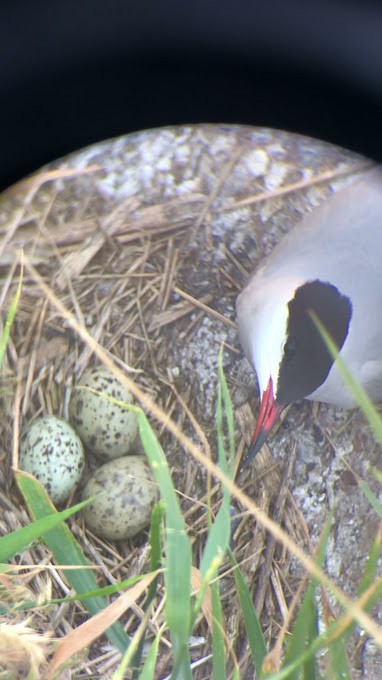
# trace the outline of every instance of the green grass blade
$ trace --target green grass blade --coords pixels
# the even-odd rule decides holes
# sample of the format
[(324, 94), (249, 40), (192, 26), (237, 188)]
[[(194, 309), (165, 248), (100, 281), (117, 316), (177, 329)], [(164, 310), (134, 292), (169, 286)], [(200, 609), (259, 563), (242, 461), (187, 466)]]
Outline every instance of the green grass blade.
[(229, 555), (231, 563), (233, 567), (233, 573), (237, 592), (240, 604), (241, 611), (243, 615), (245, 627), (253, 661), (257, 676), (260, 678), (262, 666), (264, 659), (267, 654), (267, 649), (260, 625), (250, 592), (239, 567), (233, 552), (229, 549)]
[[(200, 571), (202, 579), (202, 584), (194, 608), (194, 618), (200, 609), (206, 589), (211, 581), (216, 577), (219, 568), (229, 546), (231, 527), (230, 494), (224, 486), (222, 492), (223, 497), (221, 506), (217, 514), (214, 522), (210, 525), (206, 543), (200, 563)], [(232, 477), (234, 472), (234, 422), (232, 404), (222, 366), (222, 351), (219, 355), (219, 374), (218, 393), (216, 411), (216, 423), (219, 467), (228, 475)], [(224, 629), (219, 584), (214, 582), (211, 586), (213, 611), (213, 626), (212, 635), (213, 657), (213, 679), (218, 680), (225, 678), (226, 668), (226, 657), (224, 639)], [(227, 457), (224, 440), (224, 420), (227, 427), (229, 453), (227, 462)]]
[(351, 373), (338, 353), (338, 349), (333, 340), (314, 312), (311, 313), (312, 318), (319, 330), (332, 356), (336, 361), (336, 365), (345, 383), (346, 383), (354, 398), (364, 413), (370, 424), (378, 441), (382, 444), (382, 420), (374, 405), (364, 390), (353, 377)]
[[(229, 448), (228, 465), (228, 470), (224, 470), (229, 477), (233, 478), (235, 470), (234, 468), (235, 464), (235, 424), (233, 407), (222, 363), (223, 359), (222, 350), (219, 355), (218, 369), (219, 383), (224, 409), (224, 413), (226, 420), (228, 435)], [(222, 462), (219, 457), (220, 465), (221, 462), (225, 463), (225, 455)]]
[[(222, 490), (223, 496), (222, 504), (217, 514), (214, 522), (210, 527), (206, 543), (201, 560), (200, 569), (202, 579), (206, 579), (207, 573), (209, 581), (214, 578), (229, 545), (231, 529), (230, 498), (230, 494), (224, 486)], [(216, 412), (216, 422), (218, 451), (219, 467), (228, 475), (233, 475), (234, 437), (232, 402), (230, 398), (221, 364), (223, 354), (219, 354), (219, 375), (218, 394)], [(228, 432), (230, 458), (228, 465), (224, 442), (223, 423), (223, 415), (226, 419)], [(224, 403), (224, 414), (223, 411), (223, 401)]]
[(372, 473), (375, 478), (381, 485), (382, 483), (382, 471), (378, 470), (377, 468), (371, 467), (370, 469)]
[(353, 677), (350, 671), (344, 641), (341, 637), (337, 639), (332, 640), (328, 648), (329, 652), (329, 667), (327, 675), (328, 680), (352, 680)]
[[(65, 523), (61, 523), (53, 529), (45, 532), (44, 539), (58, 564), (88, 566), (87, 560), (81, 548)], [(37, 520), (52, 514), (56, 511), (43, 486), (31, 476), (17, 470), (15, 474), (17, 483), (31, 514), (33, 518)], [(98, 586), (92, 570), (81, 569), (77, 570), (73, 569), (66, 572), (66, 578), (77, 593), (81, 594), (97, 590)], [(109, 639), (123, 654), (130, 641), (121, 624), (117, 622), (105, 631)], [(86, 599), (84, 603), (91, 614), (96, 614), (107, 606), (107, 601), (103, 598), (98, 596)]]
[[(220, 467), (226, 475), (232, 478), (234, 473), (235, 444), (234, 435), (234, 420), (232, 404), (222, 365), (223, 354), (220, 350), (218, 365), (219, 376), (216, 412), (216, 420), (218, 459)], [(200, 569), (202, 577), (209, 583), (216, 575), (221, 562), (229, 547), (231, 531), (230, 492), (223, 486), (222, 493), (223, 497), (221, 506), (214, 522), (210, 527), (206, 544), (202, 557)], [(223, 615), (220, 594), (220, 587), (219, 582), (211, 583), (213, 618), (212, 640), (213, 656), (213, 680), (223, 680), (226, 676), (226, 657)], [(227, 428), (228, 448), (228, 457), (226, 450), (224, 432), (224, 422)]]
[(379, 564), (379, 560), (381, 555), (381, 536), (379, 531), (372, 545), (367, 559), (362, 578), (359, 588), (358, 594), (360, 595), (366, 591), (376, 580), (376, 575)]
[(191, 568), (192, 560), (191, 547), (186, 528), (165, 456), (142, 409), (136, 408), (141, 440), (150, 463), (153, 474), (159, 487), (166, 511), (166, 551), (164, 576), (166, 588), (166, 603), (165, 607), (166, 621), (170, 631), (173, 647), (174, 661), (173, 678), (191, 680), (189, 648), (189, 640), (191, 621)]
[(26, 547), (65, 520), (93, 501), (94, 497), (62, 511), (53, 513), (35, 521), (26, 526), (12, 532), (0, 538), (0, 562), (5, 562), (10, 560), (15, 554), (23, 551)]
[[(333, 643), (341, 622), (339, 621), (333, 621), (329, 626), (326, 631), (319, 635), (312, 641), (310, 646), (305, 649), (300, 656), (295, 657), (288, 666), (284, 663), (283, 667), (280, 671), (264, 675), (268, 680), (282, 680), (293, 677), (293, 673), (297, 673), (297, 677), (299, 678), (311, 677), (304, 674), (301, 677), (301, 669), (308, 659), (312, 657), (316, 652), (326, 647), (330, 647)], [(380, 591), (378, 588), (368, 603), (368, 607), (374, 602), (377, 595), (380, 596)], [(321, 677), (317, 673), (317, 677)], [(344, 671), (346, 674), (346, 667)]]
[(155, 674), (155, 667), (158, 654), (159, 646), (161, 635), (162, 634), (158, 633), (153, 642), (150, 648), (141, 672), (139, 676), (139, 680), (154, 680)]
[(151, 570), (154, 571), (161, 568), (162, 563), (162, 552), (163, 548), (162, 541), (162, 528), (165, 515), (165, 506), (163, 501), (159, 501), (153, 510), (151, 519), (150, 532), (151, 562)]
[(0, 339), (0, 367), (2, 366), (3, 360), (9, 337), (11, 328), (15, 317), (18, 306), (21, 293), (23, 277), (23, 266), (21, 266), (20, 276), (15, 295), (12, 301), (7, 317), (2, 335)]
[(238, 668), (236, 664), (235, 666), (232, 673), (232, 680), (240, 680), (240, 671), (239, 666)]
[(203, 581), (206, 577), (209, 581), (215, 578), (217, 571), (221, 564), (228, 546), (230, 538), (230, 523), (231, 519), (229, 507), (224, 501), (213, 524), (210, 528), (200, 565), (200, 570)]
[[(314, 622), (316, 617), (315, 594), (317, 583), (313, 578), (307, 590), (302, 603), (293, 629), (293, 633), (289, 640), (287, 652), (283, 665), (287, 666), (296, 659), (301, 656), (307, 645), (307, 640), (310, 639), (312, 629), (314, 629)], [(289, 676), (293, 680), (297, 680), (299, 676), (299, 670), (295, 670), (297, 671)]]
[[(293, 629), (293, 633), (288, 642), (288, 647), (283, 666), (287, 666), (303, 655), (304, 651), (318, 635), (315, 595), (317, 584), (317, 579), (312, 578), (306, 592), (299, 610)], [(317, 553), (316, 564), (321, 567), (324, 562), (326, 547), (329, 536), (332, 523), (332, 513), (325, 524), (321, 537)], [(304, 665), (305, 671), (310, 673), (312, 680), (316, 677), (316, 666), (310, 657), (304, 657)], [(297, 668), (288, 677), (292, 680), (298, 680), (301, 671)]]
[[(271, 680), (282, 680), (294, 678), (311, 678), (322, 678), (316, 667), (312, 662), (313, 656), (320, 650), (326, 647), (333, 650), (330, 662), (332, 671), (328, 678), (333, 679), (351, 678), (343, 640), (337, 636), (340, 629), (343, 638), (352, 629), (355, 624), (351, 624), (344, 630), (342, 621), (333, 621), (323, 633), (319, 635), (317, 630), (316, 617), (306, 615), (304, 608), (315, 604), (309, 592), (313, 590), (314, 582), (311, 582), (299, 611), (294, 630), (289, 642), (289, 648), (281, 670), (260, 675), (261, 662), (255, 667), (259, 676)], [(365, 581), (365, 589), (374, 582), (372, 577), (378, 562), (380, 547), (380, 540), (378, 536), (373, 546), (370, 557), (372, 563), (367, 581)], [(382, 589), (382, 580), (370, 594), (362, 609), (369, 611), (381, 597)], [(324, 548), (327, 541), (327, 534), (330, 524), (329, 520), (320, 543), (318, 564), (323, 561)], [(296, 635), (296, 626), (302, 626), (310, 624), (310, 631)], [(301, 638), (304, 642), (297, 648), (296, 644)], [(236, 579), (236, 569), (234, 573)]]
[[(163, 501), (159, 501), (153, 510), (151, 519), (150, 534), (151, 560), (151, 567), (152, 571), (158, 570), (162, 565), (162, 531), (163, 521), (165, 514), (165, 507)], [(144, 631), (139, 642), (136, 652), (134, 656), (132, 665), (135, 670), (133, 672), (133, 680), (138, 677), (146, 636)], [(159, 579), (158, 575), (150, 585), (144, 608), (145, 613), (149, 609), (156, 595)]]
[[(376, 408), (367, 394), (354, 378), (339, 354), (336, 345), (328, 332), (315, 314), (310, 313), (321, 334), (332, 356), (336, 361), (336, 365), (344, 381), (347, 385), (353, 396), (362, 410), (374, 432), (376, 439), (382, 444), (382, 420)], [(331, 677), (336, 678), (350, 678), (351, 676), (346, 657), (345, 649), (341, 640), (337, 640), (330, 645), (331, 671)], [(382, 517), (382, 505), (370, 488), (367, 483), (360, 481), (359, 485), (363, 493), (375, 511)], [(380, 544), (378, 547), (374, 546), (375, 555), (372, 548), (373, 563), (370, 566), (370, 571), (366, 571), (360, 588), (365, 589), (370, 582), (370, 575), (375, 569), (376, 554), (380, 552)]]
[[(300, 678), (301, 668), (304, 667), (303, 677), (320, 677), (316, 668), (312, 671), (311, 661), (314, 655), (321, 649), (327, 647), (329, 652), (330, 673), (328, 677), (336, 679), (345, 678), (350, 680), (351, 676), (344, 643), (344, 639), (356, 624), (350, 622), (345, 628), (341, 620), (335, 620), (329, 626), (320, 636), (317, 629), (311, 629), (311, 634), (306, 636), (306, 644), (305, 648), (301, 645), (299, 650), (296, 650), (295, 654), (289, 654), (285, 660), (282, 670), (269, 676), (273, 680), (280, 680), (284, 678)], [(382, 580), (369, 595), (368, 599), (363, 606), (364, 611), (370, 610), (380, 597), (382, 590)], [(290, 647), (295, 643), (295, 632), (293, 632)], [(376, 551), (372, 558), (375, 563), (378, 559)], [(300, 609), (299, 618), (304, 619), (303, 614)], [(307, 602), (305, 597), (302, 607)], [(322, 550), (320, 549), (321, 555), (322, 560)]]
[[(318, 615), (314, 599), (312, 599), (311, 605), (312, 607), (312, 612), (307, 621), (306, 646), (310, 646), (315, 641), (319, 635), (318, 622)], [(303, 664), (303, 677), (309, 678), (312, 680), (319, 680), (320, 676), (315, 657), (312, 651), (312, 654), (307, 656)], [(313, 589), (313, 597), (315, 596), (315, 589)]]
[(124, 654), (117, 670), (114, 672), (112, 680), (124, 680), (126, 677), (126, 672), (128, 668), (134, 668), (134, 659), (137, 653), (138, 648), (141, 641), (149, 620), (151, 608), (148, 607), (139, 626), (131, 640), (130, 646), (127, 649)]
[(382, 505), (378, 499), (372, 491), (367, 483), (363, 481), (359, 481), (358, 483), (361, 490), (375, 511), (376, 511), (380, 518), (382, 518)]
[[(92, 591), (62, 598), (53, 598), (43, 602), (30, 601), (24, 602), (20, 605), (12, 605), (13, 610), (25, 611), (32, 608), (50, 606), (54, 604), (60, 604), (81, 601), (85, 601), (90, 598), (100, 596), (107, 596), (119, 593), (121, 591), (131, 587), (142, 579), (147, 577), (147, 573), (136, 576), (120, 581), (115, 584), (102, 587)], [(5, 565), (8, 567), (7, 572), (12, 571), (12, 565)], [(4, 611), (0, 603), (0, 614)], [(0, 565), (0, 573), (3, 570), (1, 568), (4, 565)], [(61, 567), (64, 572), (66, 567)]]
[(212, 674), (213, 680), (224, 680), (226, 677), (226, 655), (224, 638), (223, 617), (220, 594), (220, 589), (218, 581), (211, 584), (213, 624), (212, 625), (212, 639), (213, 667)]
[[(339, 631), (343, 637), (343, 635), (350, 633), (357, 623), (354, 621), (350, 621), (344, 628), (343, 621), (341, 619), (333, 621), (328, 627), (327, 630), (322, 633), (317, 640), (316, 643), (317, 648), (320, 647), (330, 646), (335, 638), (339, 636)], [(375, 582), (377, 583), (371, 584), (373, 586), (362, 606), (364, 611), (370, 611), (380, 599), (382, 594), (382, 578), (381, 578)]]

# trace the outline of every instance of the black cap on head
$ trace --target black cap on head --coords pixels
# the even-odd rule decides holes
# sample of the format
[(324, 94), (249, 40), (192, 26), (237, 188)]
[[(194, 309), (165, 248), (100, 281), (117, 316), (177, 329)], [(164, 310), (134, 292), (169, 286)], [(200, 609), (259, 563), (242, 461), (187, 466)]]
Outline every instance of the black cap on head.
[(338, 349), (341, 349), (346, 339), (352, 314), (352, 306), (349, 298), (344, 295), (332, 284), (315, 280), (302, 285), (297, 289), (293, 298), (288, 305), (289, 311), (286, 340), (283, 357), (281, 363), (275, 397), (277, 402), (285, 405), (306, 397), (324, 383), (333, 364), (333, 359), (322, 337), (311, 316), (311, 312), (314, 312), (334, 341)]

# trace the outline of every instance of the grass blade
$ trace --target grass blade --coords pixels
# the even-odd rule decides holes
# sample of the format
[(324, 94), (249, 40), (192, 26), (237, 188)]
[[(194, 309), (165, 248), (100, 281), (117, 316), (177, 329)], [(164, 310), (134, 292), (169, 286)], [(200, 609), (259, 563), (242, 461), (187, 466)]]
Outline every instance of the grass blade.
[(212, 674), (213, 680), (224, 680), (226, 677), (226, 657), (223, 622), (223, 616), (221, 603), (219, 583), (215, 582), (211, 584), (213, 621), (212, 628), (212, 651), (213, 655)]
[(127, 669), (133, 669), (139, 673), (139, 669), (135, 666), (135, 659), (148, 623), (151, 611), (151, 606), (147, 607), (144, 615), (133, 637), (132, 637), (130, 645), (126, 651), (117, 670), (114, 672), (112, 680), (125, 680)]
[[(318, 635), (315, 595), (317, 584), (317, 579), (312, 578), (306, 592), (299, 610), (293, 629), (293, 634), (289, 640), (288, 648), (283, 667), (291, 664), (302, 655), (306, 649)], [(317, 565), (321, 567), (324, 562), (326, 546), (329, 536), (332, 523), (332, 516), (331, 514), (324, 526), (321, 537), (316, 559)], [(304, 658), (304, 671), (312, 680), (317, 677), (316, 670), (316, 666), (312, 659), (313, 651), (312, 655)], [(297, 667), (288, 677), (294, 680), (298, 680), (301, 670)]]
[[(308, 647), (316, 640), (319, 635), (318, 622), (318, 615), (315, 600), (314, 600), (316, 588), (312, 589), (311, 611), (311, 615), (307, 621), (306, 639), (305, 643)], [(317, 668), (315, 656), (312, 651), (312, 655), (308, 655), (303, 664), (303, 677), (309, 678), (312, 680), (318, 680), (321, 676)]]
[[(92, 597), (113, 595), (130, 588), (149, 575), (148, 573), (136, 576), (120, 581), (115, 584), (102, 587), (92, 591), (62, 598), (53, 598), (42, 602), (30, 601), (21, 603), (23, 604), (13, 606), (14, 610), (24, 611), (38, 607), (49, 606), (55, 604), (60, 604), (80, 601), (84, 601)], [(12, 565), (0, 565), (0, 572), (5, 573), (8, 571), (12, 572)], [(0, 613), (4, 613), (5, 607), (4, 609), (0, 603)], [(65, 568), (61, 565), (59, 566), (66, 572)], [(1, 569), (5, 566), (8, 569)]]
[(219, 464), (224, 466), (228, 465), (228, 471), (225, 466), (223, 471), (226, 471), (227, 475), (233, 478), (235, 470), (234, 471), (235, 459), (235, 434), (234, 415), (232, 401), (229, 392), (228, 387), (223, 368), (222, 361), (223, 356), (221, 351), (219, 354), (218, 368), (219, 384), (219, 389), (223, 403), (224, 411), (227, 427), (228, 434), (229, 454), (227, 464), (226, 461), (226, 456), (219, 456)]
[[(223, 496), (222, 504), (216, 516), (214, 523), (210, 526), (200, 565), (200, 572), (203, 579), (213, 580), (229, 545), (231, 527), (230, 494), (224, 486), (222, 490)], [(222, 368), (222, 352), (219, 356), (219, 375), (218, 394), (216, 412), (216, 420), (219, 466), (228, 475), (233, 476), (234, 440), (234, 432), (232, 404)], [(223, 414), (226, 418), (230, 453), (228, 463), (224, 444), (223, 423)]]
[(375, 582), (376, 578), (376, 573), (378, 568), (381, 552), (382, 534), (381, 527), (379, 527), (377, 535), (372, 545), (367, 559), (365, 568), (361, 582), (359, 588), (358, 594), (361, 595)]
[[(45, 532), (44, 539), (58, 564), (88, 566), (87, 560), (81, 548), (65, 523), (61, 523), (53, 529)], [(37, 520), (50, 515), (56, 511), (43, 486), (35, 478), (18, 470), (15, 474), (17, 483), (31, 514), (33, 518)], [(66, 571), (66, 578), (77, 593), (81, 594), (99, 589), (92, 570), (81, 569), (75, 570)], [(116, 621), (106, 632), (109, 639), (123, 654), (130, 641), (121, 624)], [(103, 598), (98, 596), (87, 599), (83, 602), (91, 614), (96, 614), (107, 606), (107, 601)]]
[(22, 552), (26, 547), (65, 520), (80, 510), (91, 502), (94, 498), (79, 503), (70, 508), (64, 510), (60, 512), (56, 512), (36, 520), (28, 525), (3, 536), (0, 539), (0, 562), (8, 562), (17, 553)]
[[(163, 501), (159, 501), (152, 512), (150, 531), (151, 561), (151, 567), (152, 571), (158, 570), (162, 565), (162, 542), (161, 538), (163, 521), (165, 513), (165, 507)], [(144, 630), (140, 639), (133, 661), (132, 665), (135, 670), (133, 672), (133, 680), (138, 677), (146, 635)], [(156, 595), (159, 579), (159, 574), (150, 585), (144, 608), (145, 613), (149, 610)]]
[(167, 624), (169, 628), (173, 645), (174, 663), (172, 678), (191, 680), (189, 648), (189, 640), (191, 621), (191, 568), (192, 562), (191, 547), (186, 528), (165, 456), (143, 411), (139, 408), (135, 407), (137, 415), (141, 439), (144, 448), (150, 463), (153, 474), (160, 489), (166, 511), (166, 548), (165, 567), (166, 603), (165, 607)]
[(333, 680), (352, 680), (352, 675), (349, 666), (344, 641), (341, 637), (332, 641), (328, 648), (329, 652), (329, 667), (327, 677)]
[[(290, 639), (287, 652), (283, 666), (287, 666), (300, 656), (302, 655), (307, 646), (307, 642), (311, 637), (311, 633), (315, 626), (316, 613), (315, 598), (315, 592), (317, 583), (313, 578), (307, 590), (302, 603), (293, 629), (293, 633)], [(289, 676), (292, 680), (296, 680), (299, 676), (299, 670), (295, 670), (297, 671)]]
[(155, 672), (155, 667), (158, 654), (160, 638), (162, 636), (158, 633), (153, 642), (150, 648), (141, 672), (139, 676), (139, 680), (153, 680)]
[(267, 654), (267, 649), (262, 632), (260, 624), (253, 602), (250, 592), (239, 567), (233, 552), (229, 549), (229, 555), (232, 566), (234, 567), (233, 572), (237, 592), (244, 621), (245, 627), (253, 661), (257, 676), (260, 677), (263, 662)]
[(372, 507), (376, 512), (382, 520), (382, 505), (378, 499), (372, 491), (367, 483), (363, 481), (358, 482), (360, 488), (364, 495), (367, 499)]
[(336, 346), (333, 340), (315, 313), (311, 311), (311, 316), (322, 336), (333, 358), (335, 359), (337, 368), (352, 394), (354, 398), (364, 413), (370, 424), (378, 441), (382, 444), (382, 420), (377, 410), (365, 391), (354, 378), (339, 354)]
[[(194, 620), (202, 604), (206, 589), (211, 581), (215, 578), (229, 545), (231, 529), (230, 494), (224, 486), (222, 492), (223, 496), (222, 503), (214, 522), (210, 524), (207, 538), (200, 564), (200, 571), (202, 582), (194, 608)], [(216, 412), (216, 421), (219, 465), (224, 472), (233, 475), (234, 446), (234, 432), (232, 404), (226, 383), (222, 365), (222, 352), (219, 356), (219, 375), (218, 394)], [(220, 599), (220, 589), (218, 583), (213, 583), (211, 587), (213, 615), (212, 635), (213, 643), (213, 677), (216, 679), (225, 677), (225, 666), (226, 666), (222, 609)], [(229, 449), (229, 460), (228, 464), (224, 443), (223, 416), (225, 416), (228, 431)]]
[(0, 368), (2, 364), (10, 333), (11, 328), (15, 317), (18, 306), (21, 293), (23, 277), (23, 263), (21, 260), (21, 268), (19, 280), (16, 291), (15, 295), (11, 303), (10, 307), (5, 324), (3, 332), (0, 339)]

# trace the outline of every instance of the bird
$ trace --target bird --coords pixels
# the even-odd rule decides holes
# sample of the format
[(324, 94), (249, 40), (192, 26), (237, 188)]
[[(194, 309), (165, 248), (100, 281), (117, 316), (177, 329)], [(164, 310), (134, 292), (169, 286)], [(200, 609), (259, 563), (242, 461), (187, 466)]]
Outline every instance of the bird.
[(257, 270), (237, 298), (236, 309), (239, 338), (246, 357), (256, 372), (260, 397), (260, 410), (249, 448), (244, 458), (241, 469), (250, 463), (263, 445), (287, 406), (301, 399), (325, 402), (348, 410), (357, 405), (322, 337), (313, 316), (319, 319), (334, 341), (341, 357), (354, 377), (374, 402), (382, 401), (382, 166), (374, 166), (345, 187), (335, 192), (309, 213), (278, 243)]

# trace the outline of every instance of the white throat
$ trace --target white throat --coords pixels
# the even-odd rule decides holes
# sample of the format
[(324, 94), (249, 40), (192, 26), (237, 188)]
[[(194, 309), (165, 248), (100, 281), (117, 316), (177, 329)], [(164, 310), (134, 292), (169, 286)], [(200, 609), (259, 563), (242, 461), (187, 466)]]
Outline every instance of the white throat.
[(267, 387), (270, 377), (276, 392), (286, 337), (289, 313), (288, 304), (294, 296), (296, 289), (306, 281), (288, 277), (267, 279), (260, 284), (256, 276), (238, 298), (237, 308), (240, 339), (248, 359), (253, 366), (257, 375), (260, 393), (261, 395)]

